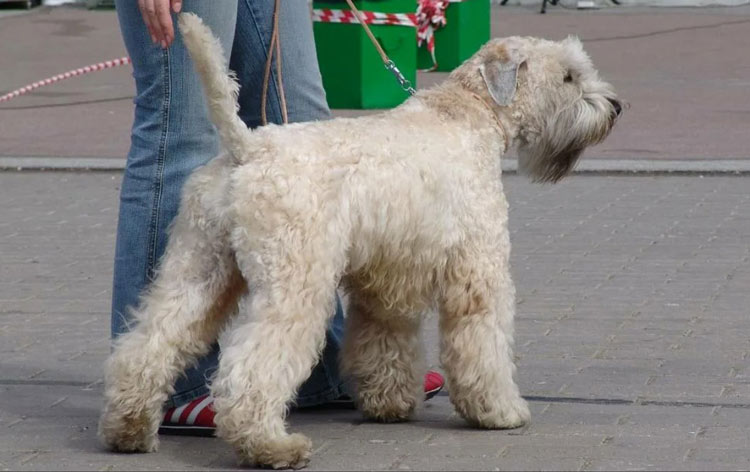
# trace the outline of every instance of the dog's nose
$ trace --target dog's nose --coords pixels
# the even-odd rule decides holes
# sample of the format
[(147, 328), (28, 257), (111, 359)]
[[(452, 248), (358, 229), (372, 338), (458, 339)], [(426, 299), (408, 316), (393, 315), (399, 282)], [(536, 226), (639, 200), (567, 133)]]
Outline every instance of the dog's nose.
[(611, 98), (607, 100), (613, 105), (615, 112), (615, 113), (619, 117), (622, 112), (622, 107), (619, 101)]

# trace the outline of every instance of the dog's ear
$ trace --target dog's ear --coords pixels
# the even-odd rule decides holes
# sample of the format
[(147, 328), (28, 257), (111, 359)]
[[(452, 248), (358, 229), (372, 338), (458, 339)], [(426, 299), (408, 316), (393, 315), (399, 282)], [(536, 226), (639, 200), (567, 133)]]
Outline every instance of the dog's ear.
[(519, 69), (525, 62), (525, 57), (518, 53), (518, 51), (509, 52), (503, 55), (505, 60), (497, 59), (484, 62), (479, 67), (479, 71), (493, 100), (500, 106), (507, 106), (511, 104), (515, 95), (517, 84), (517, 78)]

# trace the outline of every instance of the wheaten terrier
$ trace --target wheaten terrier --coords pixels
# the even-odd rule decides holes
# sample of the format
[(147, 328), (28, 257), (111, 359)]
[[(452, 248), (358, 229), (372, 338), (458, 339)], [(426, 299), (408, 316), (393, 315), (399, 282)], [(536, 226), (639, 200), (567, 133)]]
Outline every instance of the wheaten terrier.
[[(280, 468), (305, 466), (309, 459), (312, 442), (304, 435), (287, 433), (284, 420), (290, 402), (318, 359), (338, 284), (344, 283), (351, 297), (341, 364), (356, 390), (357, 403), (367, 417), (383, 421), (405, 421), (420, 403), (423, 369), (418, 335), (423, 314), (435, 307), (440, 317), (441, 356), (453, 405), (468, 422), (481, 428), (515, 428), (529, 420), (529, 411), (514, 380), (513, 343), (514, 289), (509, 268), (508, 208), (500, 178), (502, 155), (511, 144), (518, 145), (520, 169), (539, 181), (557, 181), (571, 169), (585, 147), (606, 138), (622, 109), (611, 86), (601, 80), (577, 38), (557, 42), (519, 37), (492, 40), (437, 87), (422, 91), (393, 110), (366, 117), (248, 129), (236, 114), (237, 83), (227, 73), (219, 43), (197, 17), (183, 13), (179, 26), (204, 85), (211, 113), (227, 151), (191, 176), (157, 277), (136, 310), (137, 326), (118, 340), (107, 366), (104, 412), (98, 429), (106, 445), (117, 451), (154, 451), (164, 402), (176, 377), (211, 345), (223, 330), (219, 368), (211, 386), (215, 401), (217, 434), (233, 444), (243, 462)], [(238, 298), (247, 294), (246, 311), (236, 312)]]

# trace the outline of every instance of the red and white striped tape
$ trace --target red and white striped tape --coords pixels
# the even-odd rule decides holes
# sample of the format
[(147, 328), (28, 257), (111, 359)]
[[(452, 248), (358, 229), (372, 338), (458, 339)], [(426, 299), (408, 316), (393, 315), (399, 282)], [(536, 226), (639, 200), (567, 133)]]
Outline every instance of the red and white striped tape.
[[(433, 69), (437, 67), (435, 53), (434, 30), (446, 25), (445, 10), (449, 3), (460, 2), (464, 0), (420, 0), (418, 9), (416, 14), (404, 13), (388, 13), (365, 11), (361, 12), (367, 24), (382, 25), (394, 25), (416, 27), (418, 35), (418, 47), (425, 43), (433, 59)], [(59, 81), (93, 72), (132, 63), (129, 57), (122, 58), (106, 61), (76, 69), (27, 85), (4, 95), (0, 96), (0, 103), (7, 101), (41, 87), (55, 83)], [(331, 23), (357, 23), (358, 19), (351, 10), (313, 9), (313, 21)]]
[[(417, 46), (421, 47), (424, 43), (431, 56), (434, 65), (430, 70), (437, 69), (437, 63), (435, 55), (435, 44), (434, 31), (446, 25), (445, 11), (450, 3), (457, 3), (465, 0), (420, 0), (415, 14), (405, 13), (387, 13), (367, 11), (361, 11), (365, 23), (379, 25), (395, 25), (417, 27)], [(327, 23), (358, 23), (357, 17), (352, 10), (327, 9), (313, 9), (313, 21)]]
[(52, 84), (65, 79), (97, 71), (131, 63), (130, 57), (122, 57), (122, 58), (106, 61), (69, 71), (28, 85), (4, 95), (0, 97), (0, 103), (24, 94), (41, 87)]
[(447, 22), (445, 12), (450, 3), (458, 3), (465, 0), (419, 0), (419, 4), (417, 10), (417, 46), (421, 47), (423, 43), (431, 56), (433, 65), (429, 70), (435, 70), (438, 66), (435, 54), (435, 39), (434, 34), (437, 29), (445, 26)]
[[(361, 11), (362, 16), (367, 24), (382, 25), (393, 25), (417, 27), (417, 18), (416, 14), (404, 13), (387, 13), (367, 11)], [(350, 10), (322, 9), (313, 9), (313, 21), (327, 23), (359, 23), (356, 15)]]

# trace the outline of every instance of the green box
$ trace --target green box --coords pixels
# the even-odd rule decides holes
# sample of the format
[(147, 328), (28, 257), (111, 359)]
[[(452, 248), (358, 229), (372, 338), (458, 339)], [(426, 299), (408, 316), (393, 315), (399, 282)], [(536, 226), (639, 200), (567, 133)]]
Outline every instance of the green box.
[[(447, 25), (435, 31), (435, 53), (439, 71), (451, 71), (460, 65), (477, 51), (490, 37), (490, 0), (465, 0), (460, 2), (450, 3), (445, 12)], [(418, 52), (418, 69), (429, 69), (433, 67), (432, 57), (423, 43)]]
[[(314, 22), (314, 31), (318, 60), (329, 107), (355, 109), (388, 108), (397, 106), (410, 96), (401, 87), (391, 72), (386, 70), (378, 53), (361, 25), (357, 22), (351, 24)], [(415, 86), (417, 55), (415, 27), (395, 25), (368, 25), (381, 46), (407, 79)], [(359, 10), (388, 13), (415, 13), (417, 0), (359, 0), (354, 2)], [(312, 2), (314, 9), (350, 10), (344, 1), (316, 1)]]

